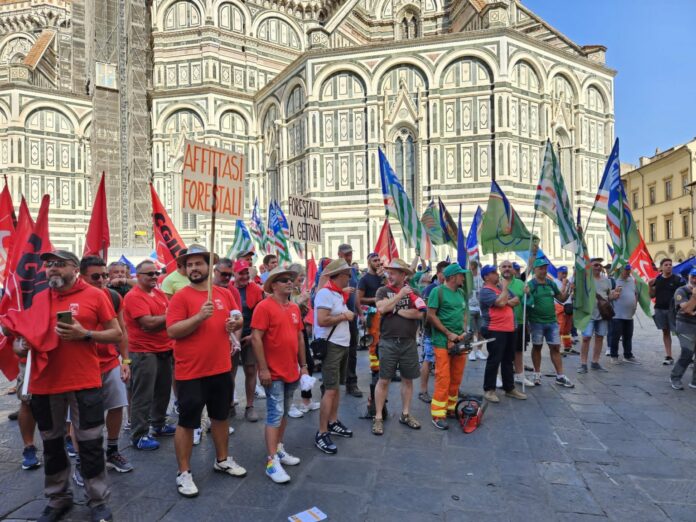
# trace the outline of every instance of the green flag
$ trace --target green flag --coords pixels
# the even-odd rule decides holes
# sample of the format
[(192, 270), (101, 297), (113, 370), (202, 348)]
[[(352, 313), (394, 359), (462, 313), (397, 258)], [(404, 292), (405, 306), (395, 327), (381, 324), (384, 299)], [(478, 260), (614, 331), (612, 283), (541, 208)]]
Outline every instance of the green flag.
[(443, 245), (447, 243), (442, 227), (440, 226), (439, 213), (432, 199), (423, 213), (420, 220), (427, 232), (433, 245)]
[(596, 289), (589, 256), (584, 238), (582, 234), (582, 230), (578, 227), (577, 233), (580, 241), (580, 245), (576, 251), (575, 262), (574, 284), (575, 286), (573, 304), (574, 311), (573, 316), (573, 321), (574, 325), (578, 331), (583, 331), (591, 319), (591, 315), (596, 305)]
[[(480, 241), (483, 254), (506, 252), (527, 251), (532, 236), (514, 209), (497, 183), (493, 180), (487, 208), (483, 217), (480, 233)], [(535, 240), (539, 239), (534, 235)]]

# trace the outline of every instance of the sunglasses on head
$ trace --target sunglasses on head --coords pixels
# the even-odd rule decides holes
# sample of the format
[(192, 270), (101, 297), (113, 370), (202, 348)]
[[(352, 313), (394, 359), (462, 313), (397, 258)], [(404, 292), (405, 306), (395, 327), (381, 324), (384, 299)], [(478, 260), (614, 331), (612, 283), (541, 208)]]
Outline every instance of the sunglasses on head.
[(159, 271), (151, 271), (149, 272), (139, 272), (138, 275), (144, 275), (149, 277), (153, 277), (161, 275)]
[(100, 279), (108, 279), (108, 277), (109, 277), (107, 273), (94, 273), (90, 275), (90, 279), (93, 281), (97, 281)]
[(62, 268), (68, 266), (69, 262), (64, 260), (50, 260), (44, 262), (44, 266), (47, 268), (57, 267), (58, 268)]

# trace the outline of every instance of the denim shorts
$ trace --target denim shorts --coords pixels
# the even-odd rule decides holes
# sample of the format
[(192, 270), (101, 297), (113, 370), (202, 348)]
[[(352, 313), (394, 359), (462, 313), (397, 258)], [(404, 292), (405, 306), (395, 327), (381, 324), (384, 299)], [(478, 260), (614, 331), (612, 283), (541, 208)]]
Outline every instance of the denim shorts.
[(420, 355), (419, 362), (421, 363), (426, 362), (435, 363), (435, 355), (431, 337), (425, 336), (423, 338), (421, 357)]
[(558, 323), (554, 322), (554, 323), (529, 323), (531, 335), (533, 345), (542, 345), (545, 339), (548, 345), (560, 345), (560, 336)]
[(271, 386), (265, 387), (267, 411), (266, 424), (267, 426), (276, 428), (280, 427), (282, 418), (287, 416), (289, 410), (293, 395), (299, 384), (299, 380), (291, 383), (286, 383), (283, 381), (277, 380), (272, 382)]
[(606, 337), (608, 333), (608, 320), (597, 320), (591, 319), (588, 324), (586, 328), (582, 331), (582, 337), (590, 338), (594, 335)]

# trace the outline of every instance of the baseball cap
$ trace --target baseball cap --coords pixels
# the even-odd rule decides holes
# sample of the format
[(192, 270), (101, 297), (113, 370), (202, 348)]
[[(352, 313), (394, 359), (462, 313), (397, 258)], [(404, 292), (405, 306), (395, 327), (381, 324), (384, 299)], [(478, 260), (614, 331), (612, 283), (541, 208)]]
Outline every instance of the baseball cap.
[(535, 268), (547, 266), (550, 264), (548, 260), (546, 259), (541, 258), (535, 260), (533, 266)]
[(63, 260), (71, 262), (79, 267), (80, 262), (77, 256), (73, 253), (69, 251), (57, 249), (50, 252), (47, 252), (40, 255), (40, 260), (45, 261), (53, 257)]
[(567, 273), (568, 271), (568, 270), (567, 266), (566, 266), (562, 265), (564, 266), (559, 266), (557, 269), (558, 272), (563, 272)]
[(632, 268), (630, 264), (628, 263), (626, 264), (625, 264), (623, 268), (625, 269), (623, 270), (631, 270)]
[(450, 277), (459, 274), (465, 274), (466, 272), (465, 270), (460, 267), (458, 263), (452, 263), (444, 269), (443, 274), (445, 278)]
[(518, 262), (513, 262), (512, 265), (513, 269), (516, 270), (520, 270), (521, 268), (521, 267)]
[(689, 276), (696, 276), (696, 267), (693, 267), (689, 272)]
[(236, 260), (233, 266), (233, 270), (235, 273), (239, 273), (245, 270), (249, 269), (250, 265), (248, 262), (242, 259)]
[(480, 274), (482, 279), (486, 279), (484, 278), (491, 273), (496, 272), (497, 268), (493, 265), (486, 265), (481, 268)]

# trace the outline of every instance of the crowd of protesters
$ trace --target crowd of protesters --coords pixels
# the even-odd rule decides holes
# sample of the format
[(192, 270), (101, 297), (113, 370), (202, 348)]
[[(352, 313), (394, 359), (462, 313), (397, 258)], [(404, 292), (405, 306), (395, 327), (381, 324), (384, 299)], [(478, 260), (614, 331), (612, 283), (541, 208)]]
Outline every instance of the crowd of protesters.
[[(411, 409), (415, 379), (420, 379), (417, 398), (429, 404), (431, 425), (441, 431), (451, 427), (467, 361), (484, 363), (483, 398), (490, 403), (499, 403), (498, 387), (508, 399), (526, 400), (525, 388), (542, 385), (541, 361), (544, 343), (548, 347), (555, 385), (566, 389), (575, 387), (564, 371), (564, 357), (576, 352), (580, 357), (579, 374), (611, 371), (600, 363), (605, 337), (610, 364), (640, 364), (632, 350), (633, 324), (640, 293), (628, 263), (610, 276), (599, 258), (591, 259), (597, 303), (579, 341), (573, 341), (573, 281), (565, 267), (558, 268), (558, 278), (550, 277), (548, 260), (531, 256), (527, 270), (506, 259), (498, 266), (439, 262), (433, 275), (424, 261), (383, 260), (375, 253), (368, 255), (366, 272), (359, 271), (350, 244), (339, 245), (335, 259), (321, 259), (315, 280), (309, 281), (302, 265), (280, 266), (276, 255), (265, 255), (257, 271), (253, 251), (239, 253), (235, 259), (221, 258), (194, 244), (179, 253), (174, 269), (165, 276), (151, 259), (138, 263), (132, 276), (122, 262), (108, 265), (96, 255), (79, 258), (67, 250), (54, 250), (41, 256), (49, 288), (52, 323), (58, 337), (57, 346), (26, 363), (33, 345), (4, 329), (20, 361), (17, 394), (20, 404), (17, 416), (24, 447), (22, 469), (31, 470), (41, 466), (34, 439), (37, 426), (42, 440), (47, 504), (40, 521), (59, 520), (73, 505), (71, 481), (85, 490), (93, 520), (110, 520), (108, 469), (127, 474), (137, 468), (119, 451), (119, 435), (126, 430), (135, 451), (157, 451), (162, 437), (173, 437), (178, 469), (175, 482), (179, 495), (195, 498), (199, 493), (190, 465), (193, 449), (207, 431), (215, 447), (214, 471), (239, 479), (248, 473), (232, 456), (230, 419), (239, 416), (252, 423), (265, 418), (265, 474), (276, 484), (292, 480), (286, 468), (301, 464), (284, 444), (289, 417), (299, 418), (318, 410), (314, 446), (326, 454), (338, 454), (337, 438), (351, 438), (355, 433), (339, 417), (342, 386), (346, 395), (358, 398), (357, 347), (370, 350), (372, 434), (380, 437), (385, 431), (386, 400), (391, 382), (400, 382), (399, 423), (414, 431), (423, 428)], [(672, 365), (671, 387), (682, 391), (682, 377), (693, 360), (696, 341), (696, 268), (685, 279), (673, 273), (671, 260), (662, 260), (659, 276), (649, 282), (649, 293), (655, 300), (655, 324), (663, 333), (666, 365)], [(234, 376), (241, 365), (244, 390), (243, 414), (238, 411)], [(673, 331), (681, 344), (681, 357), (674, 363), (670, 346)], [(531, 342), (531, 367), (525, 374), (524, 353)], [(254, 409), (257, 399), (266, 399), (265, 416)], [(696, 374), (689, 386), (696, 389)]]

